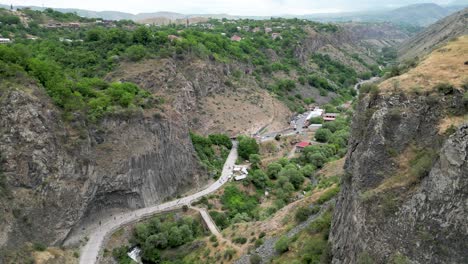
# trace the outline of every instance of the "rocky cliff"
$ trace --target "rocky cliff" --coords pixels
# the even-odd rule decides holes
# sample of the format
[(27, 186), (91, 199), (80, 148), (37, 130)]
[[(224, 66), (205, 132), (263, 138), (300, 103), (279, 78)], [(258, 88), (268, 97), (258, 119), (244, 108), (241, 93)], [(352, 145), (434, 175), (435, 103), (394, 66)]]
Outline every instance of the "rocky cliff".
[[(422, 70), (417, 68), (404, 75), (386, 81), (368, 94), (362, 94), (355, 115), (352, 128), (352, 136), (345, 166), (346, 173), (342, 183), (342, 190), (339, 196), (332, 225), (331, 239), (333, 246), (333, 263), (464, 263), (468, 258), (468, 203), (468, 102), (466, 98), (467, 84), (460, 84), (459, 78), (453, 78), (455, 85), (446, 84), (433, 86), (428, 84), (452, 79), (442, 69), (450, 62), (452, 67), (465, 72), (462, 59), (455, 60), (451, 57), (460, 57), (463, 50), (453, 43), (436, 64), (432, 64), (434, 73), (426, 79), (428, 85), (422, 86), (406, 87), (405, 78)], [(427, 60), (438, 58), (431, 56)]]
[(0, 90), (0, 126), (1, 130), (0, 149), (3, 159), (2, 169), (5, 176), (5, 189), (0, 196), (0, 206), (2, 213), (0, 217), (0, 247), (12, 248), (27, 241), (36, 241), (48, 244), (60, 244), (69, 234), (73, 228), (108, 215), (112, 210), (136, 208), (154, 204), (189, 189), (205, 184), (206, 178), (199, 164), (188, 134), (188, 128), (173, 119), (169, 121), (162, 113), (151, 111), (115, 114), (104, 119), (97, 124), (89, 125), (62, 122), (61, 113), (52, 103), (44, 91), (31, 82), (26, 85), (3, 83)]

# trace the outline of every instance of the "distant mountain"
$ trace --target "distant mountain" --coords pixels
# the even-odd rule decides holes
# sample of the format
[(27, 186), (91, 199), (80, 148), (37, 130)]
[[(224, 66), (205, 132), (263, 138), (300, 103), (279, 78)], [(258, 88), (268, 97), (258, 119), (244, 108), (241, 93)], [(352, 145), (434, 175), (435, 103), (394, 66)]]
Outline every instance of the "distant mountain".
[(432, 25), (412, 38), (404, 42), (399, 49), (399, 53), (401, 60), (408, 59), (418, 56), (421, 57), (431, 52), (435, 48), (444, 44), (454, 38), (468, 34), (468, 7), (443, 19)]
[[(441, 6), (431, 3), (411, 5), (391, 10), (339, 13), (328, 13), (304, 15), (300, 16), (296, 15), (283, 15), (280, 17), (306, 19), (323, 22), (346, 22), (350, 21), (361, 22), (390, 22), (398, 24), (405, 24), (425, 27), (433, 23), (442, 18), (447, 16), (468, 6), (468, 1), (463, 0), (452, 1), (449, 6)], [(62, 12), (72, 12), (84, 17), (99, 18), (111, 20), (120, 20), (125, 19), (132, 20), (144, 23), (160, 23), (165, 24), (179, 20), (190, 18), (219, 18), (237, 19), (241, 18), (256, 19), (268, 19), (271, 17), (263, 16), (237, 16), (226, 14), (184, 14), (172, 12), (155, 12), (134, 14), (115, 11), (95, 11), (79, 9), (58, 8), (53, 9)], [(44, 10), (44, 7), (31, 6), (30, 8), (36, 10)], [(0, 7), (10, 8), (10, 5), (0, 5)], [(21, 6), (15, 6), (19, 8), (24, 8)]]
[(349, 13), (329, 14), (307, 15), (302, 17), (303, 18), (325, 22), (348, 21), (365, 22), (390, 22), (398, 24), (405, 24), (425, 27), (434, 23), (438, 20), (447, 16), (466, 7), (468, 5), (459, 5), (441, 6), (431, 3), (424, 4), (417, 4), (406, 6), (392, 10)]

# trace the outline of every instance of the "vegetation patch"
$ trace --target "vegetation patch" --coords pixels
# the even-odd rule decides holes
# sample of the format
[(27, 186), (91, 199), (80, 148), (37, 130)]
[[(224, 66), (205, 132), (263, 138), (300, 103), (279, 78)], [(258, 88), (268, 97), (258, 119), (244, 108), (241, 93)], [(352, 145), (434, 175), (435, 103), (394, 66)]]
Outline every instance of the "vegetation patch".
[(222, 169), (229, 153), (229, 151), (232, 147), (232, 143), (229, 137), (225, 135), (221, 134), (213, 134), (206, 137), (190, 132), (192, 143), (201, 162), (205, 168), (209, 171), (213, 178), (218, 179), (221, 175)]
[[(142, 258), (145, 263), (160, 263), (168, 260), (173, 261), (183, 259), (184, 255), (177, 254), (177, 256), (164, 251), (169, 251), (190, 243), (205, 233), (199, 220), (188, 216), (184, 217), (180, 217), (173, 213), (154, 217), (147, 221), (136, 225), (134, 231), (134, 235), (130, 241), (132, 245), (142, 248)], [(129, 248), (127, 245), (114, 249), (112, 254), (119, 263), (130, 263), (127, 254)], [(167, 259), (168, 255), (171, 258)]]

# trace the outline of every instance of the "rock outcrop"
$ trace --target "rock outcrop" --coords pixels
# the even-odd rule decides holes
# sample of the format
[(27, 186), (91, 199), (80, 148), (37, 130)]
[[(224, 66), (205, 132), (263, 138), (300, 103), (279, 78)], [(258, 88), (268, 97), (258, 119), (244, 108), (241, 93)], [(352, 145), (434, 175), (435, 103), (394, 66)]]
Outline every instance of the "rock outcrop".
[(427, 92), (423, 95), (394, 92), (382, 94), (374, 93), (365, 96), (360, 100), (353, 124), (349, 150), (345, 166), (346, 173), (342, 183), (342, 189), (337, 202), (332, 226), (331, 239), (333, 246), (333, 263), (464, 263), (468, 258), (468, 187), (468, 122), (441, 130), (441, 123), (448, 118), (466, 118), (467, 108), (462, 99), (463, 93), (456, 89), (448, 93)]
[(203, 186), (207, 180), (204, 171), (200, 166), (188, 134), (188, 128), (182, 123), (166, 119), (163, 114), (148, 111), (128, 114), (122, 113), (107, 117), (94, 125), (76, 124), (62, 121), (61, 111), (56, 108), (42, 90), (33, 83), (26, 86), (14, 87), (6, 84), (0, 94), (0, 151), (3, 158), (2, 169), (6, 179), (6, 191), (0, 195), (0, 248), (11, 248), (28, 241), (37, 241), (46, 244), (60, 244), (72, 230), (91, 220), (96, 220), (116, 209), (126, 210), (155, 204), (186, 190)]

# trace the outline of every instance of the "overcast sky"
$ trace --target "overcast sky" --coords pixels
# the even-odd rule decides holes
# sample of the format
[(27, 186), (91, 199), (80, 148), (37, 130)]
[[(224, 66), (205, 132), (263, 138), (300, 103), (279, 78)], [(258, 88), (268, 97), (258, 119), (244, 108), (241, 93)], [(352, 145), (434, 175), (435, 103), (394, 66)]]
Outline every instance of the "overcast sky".
[(365, 10), (387, 7), (396, 7), (416, 3), (424, 3), (431, 2), (439, 4), (447, 4), (455, 0), (188, 0), (111, 0), (14, 0), (8, 2), (4, 0), (0, 0), (0, 3), (6, 4), (43, 6), (48, 7), (75, 8), (85, 9), (99, 11), (107, 10), (133, 13), (165, 11), (177, 12), (187, 14), (227, 13), (233, 15), (265, 15), (298, 14), (296, 15), (315, 13), (342, 12)]

